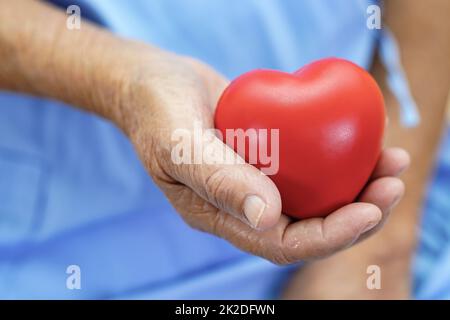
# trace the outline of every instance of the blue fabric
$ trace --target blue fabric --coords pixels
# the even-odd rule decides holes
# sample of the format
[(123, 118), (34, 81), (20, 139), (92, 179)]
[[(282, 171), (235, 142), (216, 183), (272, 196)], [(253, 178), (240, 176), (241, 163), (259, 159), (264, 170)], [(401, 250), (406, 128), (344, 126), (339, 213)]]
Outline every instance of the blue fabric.
[(430, 180), (430, 184), (426, 200), (424, 206), (419, 245), (414, 264), (414, 295), (419, 299), (450, 299), (450, 128), (447, 128), (444, 133), (444, 138), (441, 144), (440, 152), (433, 175)]
[(400, 62), (400, 57), (398, 48), (395, 40), (390, 31), (386, 28), (384, 28), (380, 43), (380, 57), (384, 65), (388, 71), (386, 81), (390, 89), (400, 103), (400, 119), (403, 126), (408, 127), (414, 127), (420, 124), (420, 115), (416, 104), (411, 95), (408, 83)]
[[(0, 268), (0, 298), (274, 298), (292, 269), (275, 266), (261, 259), (241, 252), (221, 239), (192, 230), (186, 226), (147, 175), (126, 138), (108, 122), (57, 102), (9, 93), (0, 93)], [(53, 1), (62, 7), (74, 4), (80, 5), (82, 15), (121, 35), (145, 41), (172, 51), (196, 57), (208, 63), (230, 78), (254, 68), (270, 68), (292, 71), (313, 60), (330, 56), (346, 58), (366, 68), (370, 66), (379, 34), (377, 30), (366, 29), (367, 7), (372, 1), (359, 0), (249, 1), (119, 0), (62, 1)], [(82, 290), (66, 289), (66, 267), (73, 264), (79, 265), (82, 273)]]

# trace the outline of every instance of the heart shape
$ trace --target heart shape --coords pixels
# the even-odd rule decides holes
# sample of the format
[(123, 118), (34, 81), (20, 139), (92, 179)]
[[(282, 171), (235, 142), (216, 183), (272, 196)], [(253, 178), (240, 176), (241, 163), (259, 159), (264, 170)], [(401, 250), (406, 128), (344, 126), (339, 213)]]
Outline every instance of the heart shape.
[[(339, 208), (354, 201), (367, 182), (377, 162), (381, 150), (385, 120), (385, 111), (382, 93), (372, 76), (357, 65), (342, 59), (330, 58), (317, 61), (305, 66), (292, 74), (269, 70), (254, 70), (239, 76), (224, 91), (218, 103), (215, 115), (215, 125), (222, 133), (224, 140), (249, 162), (249, 139), (245, 140), (245, 149), (239, 149), (231, 144), (225, 138), (227, 129), (265, 129), (269, 131), (278, 128), (279, 138), (276, 142), (270, 134), (263, 142), (262, 136), (256, 136), (258, 148), (266, 147), (278, 142), (278, 171), (269, 177), (273, 180), (281, 194), (283, 213), (298, 218), (305, 218), (325, 216)], [(267, 166), (258, 156), (255, 166), (261, 169)]]

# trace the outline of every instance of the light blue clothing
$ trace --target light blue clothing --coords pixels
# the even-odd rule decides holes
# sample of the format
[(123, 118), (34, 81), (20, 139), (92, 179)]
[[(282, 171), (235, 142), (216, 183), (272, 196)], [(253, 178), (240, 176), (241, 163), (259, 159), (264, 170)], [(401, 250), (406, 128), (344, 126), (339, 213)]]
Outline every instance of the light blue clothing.
[[(274, 298), (293, 268), (280, 267), (240, 251), (221, 239), (190, 229), (180, 218), (147, 175), (126, 138), (108, 122), (57, 102), (9, 93), (0, 93), (0, 298)], [(206, 1), (162, 0), (114, 0), (66, 1), (54, 1), (64, 8), (72, 4), (80, 5), (82, 17), (90, 19), (123, 36), (142, 40), (175, 52), (196, 57), (208, 63), (230, 78), (255, 68), (269, 68), (292, 71), (313, 60), (331, 56), (346, 58), (366, 68), (370, 66), (379, 37), (379, 31), (366, 28), (367, 7), (372, 1), (360, 0), (306, 0), (302, 1), (256, 0), (241, 1), (225, 0)], [(81, 269), (82, 290), (66, 289), (66, 267), (77, 264)]]
[(440, 148), (440, 152), (433, 175), (430, 180), (430, 185), (427, 197), (424, 206), (424, 214), (421, 228), (419, 245), (413, 269), (415, 282), (414, 289), (415, 296), (419, 299), (450, 299), (450, 129), (448, 126), (444, 132), (444, 137)]

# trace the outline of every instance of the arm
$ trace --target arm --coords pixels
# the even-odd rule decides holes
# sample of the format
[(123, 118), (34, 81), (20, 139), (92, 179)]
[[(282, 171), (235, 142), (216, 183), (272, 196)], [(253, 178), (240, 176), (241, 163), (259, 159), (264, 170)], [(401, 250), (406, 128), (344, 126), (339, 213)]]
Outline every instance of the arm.
[[(65, 28), (66, 16), (61, 12), (46, 4), (35, 1), (15, 1), (1, 0), (0, 5), (0, 55), (2, 62), (0, 66), (0, 88), (53, 98), (83, 107), (87, 110), (92, 111), (107, 117), (119, 111), (114, 109), (117, 104), (107, 101), (108, 97), (114, 97), (113, 92), (118, 91), (123, 74), (110, 66), (117, 65), (118, 55), (104, 54), (110, 48), (117, 48), (113, 52), (117, 53), (123, 41), (112, 37), (103, 31), (92, 28), (89, 24), (83, 24), (83, 32), (76, 30), (72, 31)], [(104, 94), (103, 90), (107, 87), (111, 88), (110, 95)]]
[[(383, 90), (388, 108), (389, 124), (387, 132), (387, 145), (402, 146), (410, 152), (412, 159), (411, 169), (403, 176), (407, 190), (406, 196), (381, 232), (367, 241), (333, 257), (307, 266), (296, 274), (292, 282), (287, 289), (286, 298), (386, 298), (408, 298), (411, 291), (410, 277), (410, 265), (416, 242), (416, 232), (421, 205), (427, 180), (431, 170), (437, 144), (441, 134), (447, 95), (450, 87), (450, 37), (450, 22), (446, 14), (450, 11), (450, 2), (437, 0), (425, 2), (400, 0), (386, 2), (385, 20), (398, 40), (404, 67), (410, 83), (413, 95), (419, 107), (423, 122), (417, 128), (409, 129), (400, 126), (397, 103), (384, 84), (384, 73), (379, 63), (374, 66), (374, 73)], [(368, 290), (366, 286), (367, 273), (366, 268), (370, 265), (377, 265), (381, 267), (382, 281), (382, 290)]]

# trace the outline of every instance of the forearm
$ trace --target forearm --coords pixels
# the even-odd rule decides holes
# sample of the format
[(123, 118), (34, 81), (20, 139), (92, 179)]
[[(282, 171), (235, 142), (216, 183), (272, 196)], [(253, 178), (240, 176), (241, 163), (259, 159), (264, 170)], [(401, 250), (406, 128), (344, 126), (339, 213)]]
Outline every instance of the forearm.
[[(80, 30), (71, 30), (66, 27), (67, 15), (63, 11), (38, 1), (16, 0), (0, 0), (0, 89), (10, 90), (57, 99), (78, 106), (112, 120), (120, 125), (126, 121), (119, 92), (123, 92), (130, 81), (124, 81), (131, 68), (137, 68), (139, 64), (139, 49), (144, 45), (117, 37), (83, 19)], [(146, 55), (159, 54), (159, 50), (145, 46)]]
[(387, 133), (387, 144), (392, 145), (399, 145), (405, 148), (410, 152), (412, 160), (411, 168), (406, 172), (404, 179), (408, 189), (407, 194), (397, 213), (393, 218), (385, 232), (386, 237), (390, 234), (389, 241), (404, 239), (413, 243), (416, 228), (427, 181), (431, 171), (436, 154), (436, 149), (441, 137), (447, 96), (450, 88), (450, 37), (450, 22), (446, 14), (450, 11), (450, 2), (445, 0), (423, 1), (407, 1), (403, 0), (386, 2), (386, 17), (387, 23), (397, 37), (401, 51), (402, 62), (409, 80), (411, 90), (416, 101), (421, 115), (421, 123), (418, 127), (411, 129), (400, 127), (399, 122), (397, 103), (390, 94), (386, 96), (387, 103), (389, 107), (388, 114), (392, 123)]

